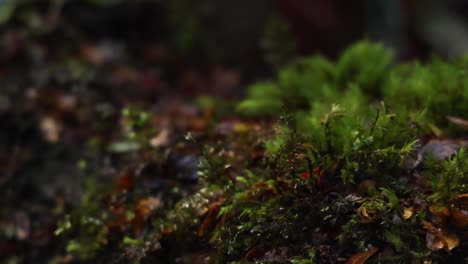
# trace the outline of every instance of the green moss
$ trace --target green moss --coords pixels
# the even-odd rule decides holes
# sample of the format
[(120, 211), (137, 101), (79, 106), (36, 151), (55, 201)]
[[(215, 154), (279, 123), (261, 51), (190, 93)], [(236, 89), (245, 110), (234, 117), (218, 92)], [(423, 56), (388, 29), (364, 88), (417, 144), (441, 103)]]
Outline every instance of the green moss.
[[(400, 256), (410, 259), (424, 258), (429, 254), (423, 237), (410, 233), (421, 228), (421, 220), (425, 217), (422, 211), (411, 221), (403, 221), (401, 201), (415, 198), (417, 186), (399, 179), (405, 170), (405, 162), (420, 147), (420, 137), (431, 135), (431, 127), (441, 129), (445, 135), (459, 135), (462, 130), (448, 122), (446, 115), (464, 117), (468, 111), (468, 90), (463, 63), (459, 62), (450, 63), (435, 59), (426, 65), (415, 63), (391, 66), (392, 54), (381, 45), (362, 41), (346, 50), (336, 63), (317, 57), (302, 59), (280, 70), (277, 80), (256, 84), (251, 87), (248, 98), (240, 103), (238, 110), (248, 116), (276, 116), (282, 112), (292, 118), (286, 126), (289, 136), (279, 132), (276, 139), (265, 142), (267, 153), (273, 157), (266, 160), (264, 165), (280, 184), (279, 193), (260, 203), (232, 203), (230, 212), (237, 212), (238, 217), (231, 217), (222, 230), (217, 246), (225, 259), (239, 259), (254, 247), (272, 249), (287, 245), (291, 252), (300, 252), (296, 257), (297, 261), (307, 261), (309, 257), (304, 249), (311, 245), (315, 248), (323, 243), (337, 246), (333, 240), (313, 241), (313, 230), (328, 228), (341, 231), (335, 234), (341, 243), (337, 251), (337, 255), (366, 250), (371, 247), (389, 244)], [(460, 194), (466, 192), (466, 155), (463, 150), (454, 157), (441, 163), (436, 163), (425, 170), (426, 181), (432, 191), (422, 198), (437, 203), (450, 204)], [(352, 194), (360, 191), (357, 184), (372, 181), (379, 189), (371, 188), (354, 199)], [(301, 171), (307, 171), (306, 179), (297, 176)], [(352, 245), (346, 245), (344, 241), (353, 241)]]

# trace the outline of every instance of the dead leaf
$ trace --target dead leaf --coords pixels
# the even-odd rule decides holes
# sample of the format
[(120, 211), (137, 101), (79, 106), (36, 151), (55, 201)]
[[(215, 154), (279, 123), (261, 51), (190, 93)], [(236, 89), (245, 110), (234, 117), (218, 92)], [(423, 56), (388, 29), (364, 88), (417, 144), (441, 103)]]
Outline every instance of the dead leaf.
[(443, 249), (445, 245), (444, 244), (443, 240), (438, 237), (438, 236), (429, 232), (427, 232), (426, 235), (426, 245), (430, 250), (434, 251), (438, 250)]
[(198, 236), (202, 236), (208, 231), (215, 226), (217, 216), (221, 208), (221, 206), (224, 201), (223, 200), (221, 201), (213, 202), (213, 203), (209, 205), (206, 211), (202, 213), (203, 220), (200, 225), (198, 231)]
[(379, 250), (377, 247), (375, 247), (366, 251), (357, 253), (349, 258), (346, 263), (347, 264), (363, 264), (373, 255)]
[(381, 206), (376, 206), (371, 208), (365, 203), (364, 202), (356, 211), (357, 213), (360, 218), (360, 222), (364, 224), (372, 223), (379, 219), (381, 216), (382, 212), (385, 208)]
[(138, 202), (135, 209), (136, 218), (147, 219), (147, 218), (150, 214), (152, 212), (156, 209), (162, 206), (162, 204), (161, 197), (149, 197), (139, 200)]
[(445, 250), (450, 251), (456, 247), (460, 244), (460, 240), (457, 235), (453, 234), (445, 233), (441, 228), (436, 228), (433, 224), (426, 221), (422, 221), (423, 228), (427, 230), (426, 237), (426, 246), (430, 249), (434, 251), (442, 249), (447, 249)]
[(468, 129), (468, 120), (463, 119), (461, 118), (450, 116), (449, 115), (445, 117), (449, 120), (449, 121), (466, 129)]
[(434, 204), (432, 205), (430, 205), (429, 208), (430, 211), (433, 215), (444, 218), (448, 217), (450, 214), (449, 210), (446, 206)]
[(169, 131), (168, 129), (164, 129), (160, 131), (158, 135), (154, 137), (150, 140), (150, 144), (151, 146), (156, 148), (157, 147), (166, 146), (169, 142)]
[(438, 229), (432, 224), (424, 220), (422, 222), (422, 227), (428, 231), (432, 233), (437, 233), (438, 231)]
[(439, 234), (435, 234), (428, 232), (426, 234), (426, 246), (433, 251), (434, 251), (442, 249), (446, 249), (448, 251), (450, 251), (456, 247), (460, 244), (460, 240), (456, 235), (452, 234), (444, 234), (440, 231)]
[(42, 119), (40, 123), (40, 128), (43, 136), (45, 140), (51, 143), (56, 143), (59, 141), (61, 132), (62, 132), (63, 128), (62, 124), (54, 118), (52, 117), (47, 116), (43, 118)]
[(460, 240), (459, 239), (456, 235), (452, 234), (450, 234), (442, 236), (445, 241), (446, 242), (448, 251), (450, 251), (454, 248), (458, 246), (460, 244)]
[(145, 224), (151, 213), (158, 208), (162, 206), (162, 204), (161, 197), (147, 197), (149, 198), (144, 198), (138, 201), (138, 202), (134, 210), (135, 216), (131, 221), (135, 234), (140, 234), (143, 232)]
[(413, 209), (411, 208), (403, 207), (403, 218), (404, 220), (408, 220), (413, 214)]

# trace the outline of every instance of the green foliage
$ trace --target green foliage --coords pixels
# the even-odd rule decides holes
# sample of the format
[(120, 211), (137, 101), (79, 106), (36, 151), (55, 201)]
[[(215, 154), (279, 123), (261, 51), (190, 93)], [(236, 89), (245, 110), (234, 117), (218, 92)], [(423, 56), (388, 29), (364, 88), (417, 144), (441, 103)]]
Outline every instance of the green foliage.
[(121, 114), (125, 119), (124, 135), (124, 139), (120, 141), (113, 142), (109, 147), (110, 151), (118, 153), (123, 153), (137, 150), (142, 149), (148, 149), (150, 146), (150, 138), (155, 135), (155, 130), (149, 126), (151, 117), (150, 113), (147, 112), (135, 106), (130, 106), (123, 109)]
[(336, 77), (336, 80), (341, 87), (345, 88), (351, 83), (360, 87), (366, 94), (373, 95), (378, 95), (379, 88), (388, 71), (393, 58), (392, 52), (381, 44), (375, 44), (368, 41), (362, 41), (348, 48), (341, 56), (336, 65), (335, 73)]
[[(422, 127), (420, 132), (428, 132), (428, 125), (440, 126), (446, 128), (448, 134), (453, 133), (459, 134), (462, 130), (448, 123), (446, 115), (463, 117), (468, 111), (468, 79), (466, 73), (466, 63), (462, 60), (450, 63), (435, 59), (425, 65), (417, 62), (399, 65), (391, 65), (392, 57), (391, 52), (381, 45), (363, 41), (352, 46), (343, 53), (336, 63), (331, 62), (324, 58), (319, 56), (301, 59), (280, 69), (277, 81), (268, 81), (255, 84), (249, 89), (248, 98), (239, 104), (238, 111), (248, 116), (273, 116), (283, 112), (294, 112), (301, 115), (310, 111), (313, 122), (317, 125), (331, 104), (339, 104), (352, 116), (366, 120), (373, 111), (372, 107), (374, 100), (382, 100), (388, 103), (393, 112), (397, 114), (396, 118), (400, 126), (406, 125), (405, 130), (410, 122)], [(389, 111), (386, 106), (382, 111)], [(302, 115), (298, 120), (304, 120)]]
[(446, 127), (454, 133), (461, 133), (462, 129), (449, 124), (446, 115), (465, 117), (468, 110), (468, 77), (466, 74), (466, 66), (460, 63), (448, 63), (438, 59), (434, 59), (430, 64), (424, 65), (417, 63), (404, 64), (396, 67), (389, 73), (387, 81), (383, 87), (383, 93), (391, 107), (398, 112), (417, 111), (424, 111), (424, 123), (431, 123), (437, 126)]
[(200, 158), (198, 174), (200, 176), (201, 180), (205, 182), (213, 185), (222, 186), (223, 188), (227, 188), (230, 186), (229, 181), (227, 177), (225, 177), (224, 172), (230, 166), (226, 162), (225, 158), (218, 152), (214, 148), (208, 147), (204, 151), (204, 155)]
[(67, 252), (72, 254), (83, 260), (88, 260), (96, 256), (96, 255), (107, 242), (107, 234), (108, 230), (105, 227), (100, 215), (101, 209), (99, 202), (99, 199), (101, 191), (98, 186), (94, 177), (89, 177), (86, 186), (86, 192), (83, 196), (79, 208), (77, 208), (70, 214), (65, 215), (64, 219), (58, 223), (58, 227), (55, 232), (56, 235), (61, 235), (69, 238), (66, 248)]
[(308, 256), (304, 258), (305, 257), (294, 257), (291, 261), (291, 263), (296, 264), (313, 264), (317, 263), (317, 252), (316, 248), (312, 247), (313, 248), (308, 249)]
[(468, 156), (465, 149), (461, 149), (454, 157), (440, 163), (434, 163), (425, 171), (427, 180), (433, 193), (429, 197), (433, 202), (438, 203), (440, 202), (448, 205), (459, 194), (468, 192)]
[(249, 90), (249, 98), (238, 105), (238, 110), (252, 116), (274, 115), (281, 111), (284, 106), (282, 100), (281, 96), (282, 96), (281, 92), (273, 83), (269, 82), (254, 84)]

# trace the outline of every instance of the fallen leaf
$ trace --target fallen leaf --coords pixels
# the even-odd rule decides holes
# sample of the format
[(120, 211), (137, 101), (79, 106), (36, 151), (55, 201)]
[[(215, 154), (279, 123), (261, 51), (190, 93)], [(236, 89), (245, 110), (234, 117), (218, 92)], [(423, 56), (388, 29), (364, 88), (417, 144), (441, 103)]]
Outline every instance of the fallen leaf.
[(369, 250), (357, 253), (349, 258), (346, 263), (347, 264), (362, 264), (364, 263), (373, 255), (379, 250), (377, 247), (376, 247), (369, 249)]
[(62, 125), (55, 119), (47, 116), (43, 118), (42, 119), (40, 123), (40, 128), (43, 136), (45, 140), (51, 143), (56, 143), (60, 140), (60, 135), (63, 129)]
[(152, 212), (156, 209), (162, 206), (162, 204), (161, 197), (149, 197), (141, 199), (140, 199), (137, 204), (135, 210), (136, 218), (140, 218), (146, 220), (147, 218), (150, 214)]
[(403, 218), (404, 220), (408, 220), (413, 215), (413, 211), (412, 208), (403, 207)]
[(450, 116), (449, 115), (445, 117), (449, 120), (449, 121), (466, 129), (468, 129), (468, 120), (463, 119), (461, 118)]
[(445, 240), (447, 247), (448, 251), (450, 251), (454, 248), (458, 246), (460, 244), (460, 240), (456, 235), (452, 234), (448, 234), (441, 237)]
[(426, 246), (433, 251), (434, 251), (442, 249), (446, 249), (448, 251), (450, 251), (456, 247), (460, 244), (460, 240), (456, 235), (452, 234), (444, 234), (440, 231), (439, 234), (435, 234), (428, 232), (426, 234)]
[(436, 235), (429, 232), (427, 232), (426, 235), (426, 245), (430, 250), (434, 251), (439, 250), (444, 248), (444, 242)]
[(221, 206), (224, 201), (225, 200), (221, 200), (221, 201), (214, 202), (208, 206), (207, 210), (205, 210), (202, 214), (203, 220), (200, 225), (198, 230), (198, 234), (199, 236), (203, 236), (206, 232), (213, 228), (216, 222), (217, 216), (221, 208)]
[(161, 198), (159, 197), (147, 197), (149, 198), (144, 198), (139, 200), (134, 210), (135, 217), (133, 218), (131, 222), (133, 227), (134, 232), (139, 235), (143, 232), (144, 228), (144, 226), (148, 218), (153, 211), (162, 206)]
[(446, 206), (435, 204), (429, 206), (429, 211), (435, 216), (442, 217), (440, 218), (445, 218), (449, 216), (450, 214), (449, 210)]
[(460, 243), (460, 239), (454, 234), (443, 233), (445, 232), (439, 228), (437, 228), (432, 224), (426, 221), (422, 221), (423, 228), (427, 230), (426, 237), (426, 246), (430, 249), (434, 251), (442, 249), (445, 249), (450, 252), (453, 248), (457, 247)]
[(164, 130), (160, 131), (158, 135), (154, 137), (150, 140), (150, 144), (151, 146), (156, 148), (157, 147), (166, 146), (169, 142), (169, 130), (167, 129), (162, 129)]
[(432, 233), (437, 233), (438, 231), (438, 229), (432, 224), (424, 220), (422, 222), (422, 227)]

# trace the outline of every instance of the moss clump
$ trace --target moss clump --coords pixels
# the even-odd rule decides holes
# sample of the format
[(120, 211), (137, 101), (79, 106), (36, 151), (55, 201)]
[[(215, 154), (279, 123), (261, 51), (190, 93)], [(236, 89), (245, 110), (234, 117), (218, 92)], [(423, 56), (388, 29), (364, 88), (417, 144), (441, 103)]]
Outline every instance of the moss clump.
[[(453, 204), (467, 189), (467, 159), (463, 148), (453, 157), (445, 161), (433, 163), (427, 161), (422, 168), (413, 168), (407, 164), (431, 135), (431, 130), (442, 130), (445, 135), (459, 135), (464, 130), (448, 123), (447, 115), (466, 117), (468, 102), (468, 84), (463, 60), (451, 63), (435, 59), (427, 65), (416, 63), (392, 65), (392, 53), (380, 45), (365, 41), (352, 46), (334, 63), (320, 57), (304, 58), (280, 70), (278, 80), (259, 83), (252, 86), (246, 98), (237, 109), (245, 115), (254, 117), (275, 116), (282, 112), (291, 118), (283, 125), (285, 132), (265, 143), (267, 154), (262, 166), (266, 170), (248, 188), (237, 194), (225, 206), (230, 209), (227, 219), (217, 233), (217, 246), (223, 261), (250, 258), (283, 247), (288, 248), (288, 257), (295, 256), (297, 261), (312, 258), (321, 263), (333, 262), (344, 256), (374, 248), (390, 248), (394, 251), (389, 258), (377, 257), (382, 261), (439, 258), (441, 251), (430, 251), (430, 241), (416, 232), (433, 234), (423, 225), (435, 216), (426, 212), (431, 205), (438, 202), (447, 212), (446, 218), (452, 218), (451, 212), (461, 209)], [(437, 225), (448, 232), (461, 232), (457, 227), (450, 226), (447, 222), (433, 221), (431, 225)], [(263, 184), (266, 180), (273, 186)], [(327, 246), (334, 250), (326, 251)]]

